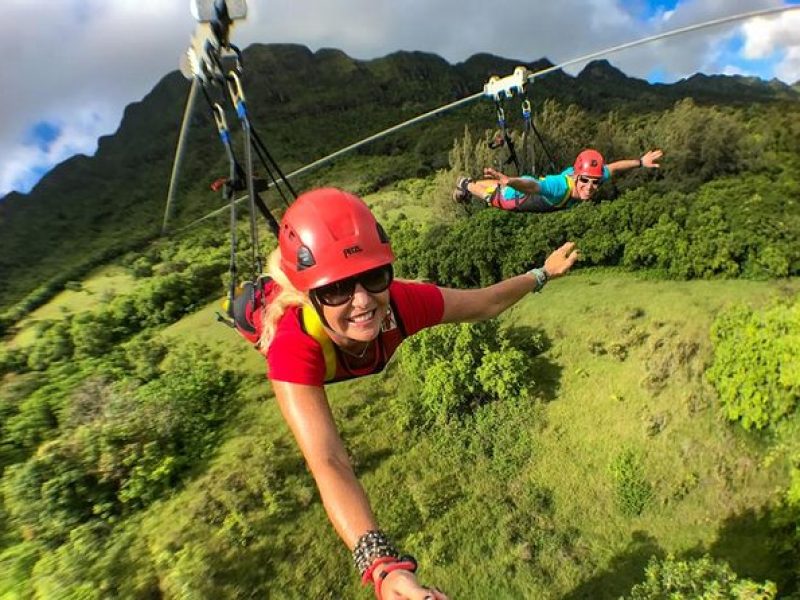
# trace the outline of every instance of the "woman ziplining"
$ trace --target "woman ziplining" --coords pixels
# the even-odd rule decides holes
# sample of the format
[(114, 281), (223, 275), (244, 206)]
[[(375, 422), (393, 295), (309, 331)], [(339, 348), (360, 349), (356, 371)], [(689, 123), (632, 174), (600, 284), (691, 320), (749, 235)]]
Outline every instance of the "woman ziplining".
[[(242, 294), (229, 293), (233, 323), (245, 337), (257, 343), (267, 362), (269, 378), (282, 414), (290, 428), (314, 478), (329, 519), (351, 553), (363, 584), (373, 584), (378, 600), (447, 600), (445, 593), (418, 582), (416, 560), (399, 552), (381, 531), (364, 490), (354, 472), (328, 403), (324, 385), (381, 372), (404, 338), (437, 324), (473, 321), (495, 317), (532, 291), (540, 291), (548, 280), (567, 273), (579, 256), (573, 243), (566, 243), (547, 257), (543, 266), (485, 288), (470, 290), (447, 289), (431, 284), (395, 280), (392, 265), (395, 259), (388, 238), (363, 201), (343, 191), (328, 188), (305, 193), (290, 206), (277, 228), (279, 246), (267, 262), (267, 277), (247, 283)], [(662, 152), (653, 151), (640, 160), (618, 161), (605, 167), (602, 157), (561, 176), (563, 195), (549, 209), (567, 208), (586, 198), (571, 195), (580, 186), (590, 198), (605, 176), (638, 166), (655, 168)], [(294, 177), (394, 131), (476, 99), (479, 94), (422, 115), (341, 150), (279, 179)], [(494, 189), (508, 188), (525, 195), (545, 195), (544, 185), (534, 178), (511, 178), (489, 169), (486, 176)], [(220, 56), (210, 56), (210, 66), (232, 92), (245, 137), (251, 132), (239, 81), (229, 81)], [(232, 159), (228, 198), (234, 234), (236, 221), (234, 190), (243, 189)], [(256, 232), (251, 223), (254, 267), (260, 275)], [(196, 79), (208, 78), (207, 61), (194, 60), (203, 68), (191, 71)], [(257, 195), (251, 168), (246, 169), (249, 200)], [(232, 235), (231, 282), (235, 282), (235, 235)], [(209, 44), (196, 44), (197, 58), (209, 53)], [(220, 135), (229, 152), (228, 133), (217, 122)], [(541, 76), (546, 70), (529, 76)]]
[(555, 175), (549, 175), (542, 178), (526, 175), (512, 178), (493, 168), (484, 168), (484, 179), (474, 180), (467, 177), (460, 177), (453, 193), (453, 200), (459, 203), (467, 202), (473, 197), (483, 201), (489, 206), (509, 211), (543, 213), (573, 208), (583, 202), (592, 200), (600, 185), (618, 173), (639, 167), (646, 168), (660, 168), (658, 162), (664, 154), (661, 150), (651, 150), (638, 159), (625, 159), (606, 164), (602, 155), (596, 150), (586, 149), (577, 156), (574, 165)]
[(435, 588), (422, 585), (416, 578), (416, 560), (399, 552), (379, 526), (361, 483), (357, 479), (328, 403), (324, 385), (381, 372), (404, 338), (438, 324), (479, 321), (495, 317), (530, 293), (540, 291), (548, 280), (566, 274), (580, 255), (570, 241), (549, 255), (542, 266), (485, 288), (466, 290), (444, 288), (433, 284), (394, 279), (393, 266), (395, 258), (387, 235), (364, 202), (355, 195), (333, 188), (322, 188), (301, 195), (285, 213), (280, 224), (278, 248), (268, 257), (267, 277), (242, 314), (249, 326), (243, 332), (266, 357), (269, 378), (282, 414), (292, 432), (314, 478), (331, 523), (351, 553), (363, 584), (374, 584), (378, 600), (447, 600), (447, 596)]

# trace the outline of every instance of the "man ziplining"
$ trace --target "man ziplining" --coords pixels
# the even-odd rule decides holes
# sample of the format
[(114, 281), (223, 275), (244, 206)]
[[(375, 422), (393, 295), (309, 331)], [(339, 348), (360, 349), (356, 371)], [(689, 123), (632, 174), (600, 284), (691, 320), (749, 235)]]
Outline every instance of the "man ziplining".
[(475, 197), (485, 202), (489, 206), (508, 211), (542, 213), (572, 208), (593, 198), (601, 184), (617, 173), (639, 167), (646, 168), (660, 168), (658, 162), (664, 154), (660, 149), (651, 150), (638, 159), (625, 159), (606, 164), (602, 155), (595, 149), (585, 149), (577, 156), (573, 166), (566, 169), (560, 173), (539, 178), (531, 176), (510, 177), (492, 168), (484, 168), (484, 179), (474, 180), (467, 177), (460, 177), (453, 193), (454, 202), (464, 203)]

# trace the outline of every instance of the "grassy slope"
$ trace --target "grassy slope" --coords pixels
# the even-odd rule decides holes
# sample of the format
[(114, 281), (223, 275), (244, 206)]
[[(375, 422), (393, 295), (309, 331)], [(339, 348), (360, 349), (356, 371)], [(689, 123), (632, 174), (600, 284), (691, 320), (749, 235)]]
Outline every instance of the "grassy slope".
[(10, 346), (23, 346), (28, 345), (34, 341), (36, 333), (36, 322), (43, 320), (58, 320), (68, 314), (75, 314), (91, 310), (98, 306), (103, 300), (104, 294), (117, 294), (122, 295), (132, 290), (135, 284), (134, 280), (124, 268), (114, 265), (97, 268), (81, 281), (81, 289), (77, 291), (65, 290), (59, 293), (45, 305), (33, 311), (19, 323), (19, 333), (10, 341)]
[[(734, 564), (740, 574), (777, 577), (766, 547), (766, 531), (746, 526), (746, 511), (759, 510), (782, 480), (784, 473), (760, 468), (757, 446), (720, 420), (713, 393), (704, 384), (700, 374), (710, 358), (709, 327), (719, 309), (733, 302), (763, 303), (769, 297), (798, 291), (798, 283), (765, 284), (742, 281), (701, 281), (685, 283), (641, 281), (625, 274), (582, 273), (561, 285), (552, 285), (535, 315), (523, 306), (516, 310), (520, 324), (542, 323), (554, 343), (547, 355), (563, 370), (556, 402), (547, 405), (547, 427), (537, 439), (537, 462), (529, 467), (532, 479), (552, 488), (558, 525), (579, 527), (597, 567), (590, 589), (611, 594), (625, 591), (622, 582), (639, 580), (646, 558), (657, 550), (676, 553), (709, 547)], [(655, 502), (639, 518), (625, 519), (614, 511), (608, 464), (623, 449), (632, 448), (642, 455), (648, 479), (655, 485)], [(597, 352), (600, 343), (610, 350), (627, 347), (629, 354), (624, 360)], [(664, 423), (660, 433), (652, 434), (658, 423)]]
[[(381, 521), (424, 566), (422, 576), (461, 598), (617, 598), (643, 577), (643, 567), (651, 554), (708, 552), (730, 561), (740, 575), (780, 580), (783, 575), (770, 556), (763, 518), (776, 490), (786, 486), (780, 461), (764, 467), (762, 447), (721, 420), (712, 394), (700, 376), (710, 356), (709, 328), (716, 312), (735, 301), (759, 305), (774, 297), (798, 293), (800, 281), (759, 282), (725, 281), (674, 282), (645, 280), (617, 270), (582, 270), (549, 285), (543, 294), (527, 297), (502, 318), (522, 335), (541, 329), (551, 342), (547, 352), (534, 359), (542, 402), (521, 401), (517, 406), (487, 406), (464, 428), (441, 429), (424, 436), (397, 430), (390, 402), (375, 400), (398, 397), (399, 378), (393, 365), (384, 375), (329, 387), (329, 396), (344, 438)], [(195, 594), (240, 597), (256, 593), (275, 598), (360, 597), (347, 554), (331, 529), (312, 484), (263, 377), (263, 359), (232, 331), (216, 322), (217, 301), (162, 331), (164, 337), (194, 338), (222, 350), (226, 363), (252, 375), (252, 388), (216, 457), (176, 496), (149, 509), (140, 530), (169, 597), (181, 596), (180, 572), (204, 559), (210, 587)], [(639, 517), (624, 517), (616, 507), (608, 464), (626, 448), (642, 458), (645, 476), (654, 486), (654, 498)], [(367, 198), (384, 221), (401, 211), (413, 220), (428, 220), (431, 212), (425, 201), (431, 180), (409, 180)], [(76, 312), (98, 301), (104, 290), (123, 291), (131, 282), (114, 269), (97, 271), (82, 284), (92, 294), (67, 292), (37, 312), (34, 318), (57, 318), (65, 310)], [(475, 453), (475, 439), (491, 450)]]
[[(492, 424), (488, 435), (500, 450), (491, 460), (463, 453), (450, 442), (459, 437), (447, 430), (416, 438), (397, 431), (387, 406), (373, 399), (396, 396), (396, 373), (330, 387), (328, 392), (344, 437), (381, 520), (424, 565), (423, 577), (462, 598), (615, 598), (642, 578), (645, 561), (653, 554), (709, 551), (730, 561), (741, 575), (777, 579), (783, 576), (769, 556), (767, 533), (758, 520), (763, 508), (786, 482), (780, 467), (762, 468), (759, 446), (723, 422), (700, 373), (711, 351), (707, 333), (715, 312), (733, 302), (763, 303), (773, 296), (798, 292), (799, 281), (762, 283), (742, 281), (663, 282), (642, 280), (618, 271), (584, 271), (550, 285), (543, 294), (526, 298), (503, 320), (509, 327), (543, 329), (552, 345), (536, 362), (545, 402), (511, 409), (492, 407), (483, 414)], [(242, 492), (219, 491), (220, 474), (240, 471), (246, 479), (263, 470), (264, 453), (289, 466), (280, 478), (285, 515), (276, 522), (258, 501), (247, 510), (232, 510), (254, 535), (235, 555), (217, 556), (212, 563), (219, 580), (239, 581), (225, 593), (237, 596), (257, 585), (270, 597), (358, 597), (346, 555), (333, 533), (274, 403), (248, 405), (210, 468), (158, 512), (151, 511), (146, 532), (153, 550), (204, 537), (191, 508), (207, 504), (209, 497)], [(654, 487), (654, 499), (639, 517), (623, 517), (615, 507), (608, 464), (623, 449), (632, 449), (642, 457), (645, 474)], [(247, 370), (259, 374), (263, 368), (256, 353), (250, 353), (221, 326), (184, 321), (170, 330), (225, 344)], [(191, 318), (210, 323), (211, 306)], [(269, 398), (268, 384), (260, 383), (258, 395)], [(647, 434), (653, 423), (663, 427), (658, 434)], [(231, 531), (210, 528), (223, 538)]]

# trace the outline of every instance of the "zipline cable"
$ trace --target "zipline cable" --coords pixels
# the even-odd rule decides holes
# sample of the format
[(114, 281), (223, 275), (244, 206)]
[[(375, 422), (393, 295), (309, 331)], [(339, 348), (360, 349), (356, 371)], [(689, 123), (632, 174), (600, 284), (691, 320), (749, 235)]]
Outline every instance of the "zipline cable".
[(536, 72), (529, 77), (529, 81), (535, 78), (563, 68), (612, 54), (624, 50), (675, 36), (684, 34), (699, 30), (742, 20), (763, 16), (767, 16), (788, 11), (800, 9), (800, 5), (791, 5), (775, 8), (758, 10), (720, 18), (664, 32), (612, 47), (608, 49), (588, 54)]
[[(570, 66), (671, 37), (721, 25), (753, 18), (773, 15), (794, 10), (800, 10), (800, 5), (791, 5), (737, 14), (671, 30), (615, 46), (563, 62), (535, 72), (528, 76), (529, 83), (536, 78)], [(286, 180), (291, 179), (328, 163), (368, 144), (425, 120), (463, 106), (484, 97), (483, 91), (481, 91), (427, 112), (401, 123), (388, 128), (332, 153), (286, 175)], [(223, 212), (225, 207), (212, 212), (176, 230), (177, 234)], [(244, 201), (248, 196), (237, 198), (236, 202)]]
[(182, 121), (176, 149), (176, 156), (171, 173), (166, 205), (162, 223), (161, 236), (165, 235), (168, 230), (168, 225), (171, 214), (176, 189), (177, 177), (182, 165), (185, 150), (187, 134), (197, 94), (198, 88), (197, 80), (193, 79)]

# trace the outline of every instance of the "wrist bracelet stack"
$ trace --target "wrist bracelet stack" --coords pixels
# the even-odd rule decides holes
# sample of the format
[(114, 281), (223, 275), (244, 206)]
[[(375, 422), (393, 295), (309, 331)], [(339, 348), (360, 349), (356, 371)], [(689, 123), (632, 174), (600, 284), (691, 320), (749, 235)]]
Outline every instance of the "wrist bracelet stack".
[(381, 530), (371, 530), (360, 536), (352, 553), (353, 558), (356, 567), (364, 583), (368, 583), (367, 575), (371, 576), (371, 571), (368, 575), (368, 571), (375, 568), (380, 563), (376, 562), (378, 559), (387, 558), (396, 560), (399, 554), (386, 535)]
[[(389, 573), (398, 570), (416, 572), (417, 568), (416, 559), (409, 555), (400, 556), (385, 534), (379, 530), (371, 530), (362, 535), (358, 540), (352, 554), (363, 585), (367, 585), (374, 582), (377, 600), (381, 600), (381, 588), (384, 580)], [(379, 568), (383, 568), (378, 580), (373, 580), (374, 572)]]
[(544, 268), (535, 268), (528, 271), (528, 274), (532, 276), (536, 281), (536, 287), (530, 293), (536, 293), (540, 292), (549, 279), (548, 275)]

